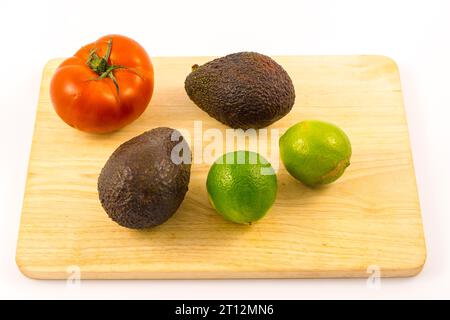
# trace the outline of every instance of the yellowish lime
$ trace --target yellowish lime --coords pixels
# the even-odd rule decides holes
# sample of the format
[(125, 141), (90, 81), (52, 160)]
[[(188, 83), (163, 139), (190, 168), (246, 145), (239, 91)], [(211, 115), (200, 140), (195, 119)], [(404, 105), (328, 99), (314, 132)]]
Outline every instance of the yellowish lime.
[(350, 160), (352, 152), (350, 140), (344, 131), (335, 125), (330, 123), (314, 120), (309, 120), (298, 123), (288, 129), (281, 137), (279, 142), (281, 159), (288, 172), (294, 177), (306, 185), (314, 187), (320, 185), (331, 183), (341, 177), (345, 170), (350, 164)]

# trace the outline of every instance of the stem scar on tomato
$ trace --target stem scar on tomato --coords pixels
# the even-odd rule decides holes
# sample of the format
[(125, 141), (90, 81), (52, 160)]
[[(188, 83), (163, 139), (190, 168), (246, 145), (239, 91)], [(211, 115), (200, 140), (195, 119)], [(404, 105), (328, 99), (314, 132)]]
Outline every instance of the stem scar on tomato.
[(98, 77), (91, 80), (100, 80), (104, 79), (108, 77), (112, 80), (116, 88), (118, 94), (120, 93), (119, 86), (116, 78), (114, 74), (114, 70), (121, 69), (126, 69), (131, 71), (139, 75), (138, 73), (132, 70), (125, 66), (109, 64), (109, 59), (111, 54), (112, 48), (112, 38), (108, 40), (107, 50), (105, 54), (102, 58), (98, 56), (97, 52), (97, 48), (91, 49), (86, 62), (86, 65), (98, 75)]

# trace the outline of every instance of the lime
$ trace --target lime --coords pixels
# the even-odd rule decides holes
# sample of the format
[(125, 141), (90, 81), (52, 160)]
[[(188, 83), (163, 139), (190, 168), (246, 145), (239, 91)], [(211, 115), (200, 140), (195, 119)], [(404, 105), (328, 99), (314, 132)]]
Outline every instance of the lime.
[(219, 157), (211, 167), (209, 171), (206, 184), (210, 202), (215, 209), (226, 219), (236, 223), (249, 224), (262, 218), (272, 206), (275, 200), (277, 191), (277, 180), (275, 172), (269, 162), (257, 153), (246, 151), (237, 151), (228, 153)]
[(350, 159), (352, 152), (351, 145), (349, 139), (343, 130), (333, 124), (325, 122), (313, 120), (298, 123), (288, 129), (281, 137), (279, 143), (281, 159), (288, 172), (294, 177), (306, 185), (311, 186), (316, 186), (331, 183), (339, 178), (350, 164)]

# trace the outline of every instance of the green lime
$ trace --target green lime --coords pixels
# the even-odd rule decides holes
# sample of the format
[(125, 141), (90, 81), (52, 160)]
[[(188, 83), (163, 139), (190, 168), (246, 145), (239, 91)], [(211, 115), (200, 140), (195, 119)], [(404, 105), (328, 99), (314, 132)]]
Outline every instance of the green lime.
[(270, 163), (257, 153), (246, 151), (238, 151), (228, 153), (219, 157), (211, 167), (209, 171), (206, 184), (210, 202), (215, 209), (226, 219), (238, 223), (245, 224), (249, 224), (262, 218), (272, 206), (275, 200), (277, 191), (277, 180), (275, 172)]
[(288, 172), (294, 177), (306, 185), (311, 186), (316, 186), (331, 183), (339, 178), (350, 164), (350, 158), (352, 153), (351, 144), (348, 137), (342, 129), (330, 123), (313, 120), (298, 123), (288, 129), (281, 137), (279, 143), (281, 159)]

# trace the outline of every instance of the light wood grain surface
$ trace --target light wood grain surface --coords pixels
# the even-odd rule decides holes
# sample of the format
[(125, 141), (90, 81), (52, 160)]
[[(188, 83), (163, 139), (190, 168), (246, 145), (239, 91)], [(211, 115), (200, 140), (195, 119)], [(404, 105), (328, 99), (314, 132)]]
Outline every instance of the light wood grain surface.
[[(332, 122), (343, 128), (351, 139), (353, 150), (352, 163), (342, 178), (335, 183), (319, 189), (309, 189), (292, 178), (280, 164), (278, 172), (279, 192), (274, 206), (264, 219), (249, 227), (226, 222), (213, 210), (208, 201), (205, 183), (210, 163), (194, 163), (188, 193), (180, 209), (166, 224), (148, 231), (136, 231), (122, 228), (109, 219), (99, 203), (96, 187), (98, 174), (108, 157), (119, 144), (149, 129), (160, 126), (168, 126), (191, 131), (191, 147), (206, 140), (193, 133), (194, 121), (202, 121), (203, 130), (211, 128), (227, 129), (191, 103), (184, 90), (184, 80), (193, 64), (200, 64), (212, 59), (205, 57), (154, 58), (155, 76), (155, 94), (147, 110), (137, 121), (120, 131), (109, 135), (91, 135), (74, 130), (62, 122), (54, 111), (49, 98), (49, 81), (60, 60), (52, 60), (45, 66), (36, 120), (17, 249), (16, 261), (21, 271), (29, 277), (43, 279), (67, 279), (79, 267), (82, 279), (207, 278), (285, 278), (318, 277), (368, 277), (370, 271), (379, 268), (382, 277), (411, 276), (421, 271), (426, 255), (422, 224), (398, 70), (394, 61), (382, 56), (291, 56), (274, 58), (291, 74), (296, 90), (296, 103), (290, 114), (269, 128), (278, 128), (281, 133), (296, 122), (307, 119), (319, 119)], [(272, 162), (278, 162), (277, 149), (269, 148), (268, 152)]]

